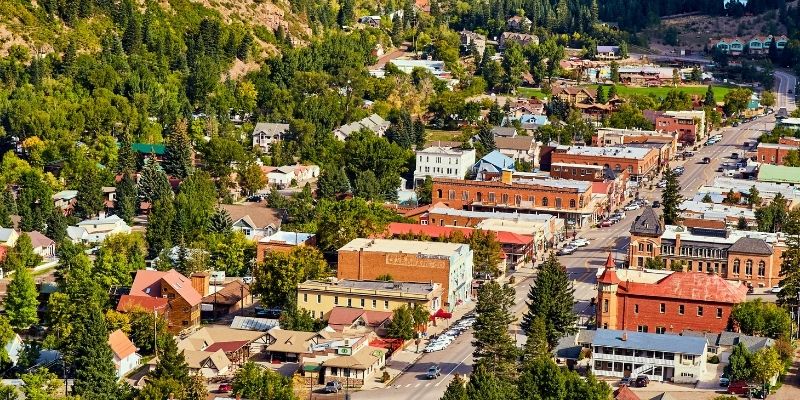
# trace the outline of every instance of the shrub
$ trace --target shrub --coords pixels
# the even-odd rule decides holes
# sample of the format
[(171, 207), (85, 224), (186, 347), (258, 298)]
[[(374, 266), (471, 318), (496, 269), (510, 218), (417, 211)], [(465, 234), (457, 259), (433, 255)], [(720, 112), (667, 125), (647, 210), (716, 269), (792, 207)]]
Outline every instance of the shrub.
[(708, 363), (713, 364), (719, 364), (720, 360), (718, 356), (716, 355), (714, 355), (708, 358)]

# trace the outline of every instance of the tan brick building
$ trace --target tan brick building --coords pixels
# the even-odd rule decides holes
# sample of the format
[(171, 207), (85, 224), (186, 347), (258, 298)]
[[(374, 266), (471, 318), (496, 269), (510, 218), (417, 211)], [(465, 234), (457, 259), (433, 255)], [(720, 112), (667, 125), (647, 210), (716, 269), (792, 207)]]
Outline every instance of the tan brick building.
[(338, 250), (337, 279), (362, 280), (374, 280), (383, 275), (390, 275), (392, 280), (400, 282), (432, 282), (442, 285), (442, 308), (451, 312), (458, 304), (469, 301), (473, 276), (473, 252), (467, 244), (382, 239), (359, 239), (353, 240)]

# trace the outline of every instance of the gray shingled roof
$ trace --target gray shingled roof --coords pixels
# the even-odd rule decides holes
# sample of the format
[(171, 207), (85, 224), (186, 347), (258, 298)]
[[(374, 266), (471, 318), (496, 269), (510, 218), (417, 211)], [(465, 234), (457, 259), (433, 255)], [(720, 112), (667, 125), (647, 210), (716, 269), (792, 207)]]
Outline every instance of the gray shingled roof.
[(656, 212), (650, 207), (645, 207), (643, 213), (637, 217), (631, 227), (630, 232), (631, 234), (651, 236), (661, 236), (664, 231), (663, 226)]
[(742, 237), (733, 244), (728, 250), (730, 252), (759, 255), (772, 255), (772, 248), (762, 239), (746, 237)]
[(290, 128), (290, 124), (274, 123), (260, 122), (255, 125), (252, 135), (256, 135), (264, 132), (272, 136), (278, 134), (287, 132)]

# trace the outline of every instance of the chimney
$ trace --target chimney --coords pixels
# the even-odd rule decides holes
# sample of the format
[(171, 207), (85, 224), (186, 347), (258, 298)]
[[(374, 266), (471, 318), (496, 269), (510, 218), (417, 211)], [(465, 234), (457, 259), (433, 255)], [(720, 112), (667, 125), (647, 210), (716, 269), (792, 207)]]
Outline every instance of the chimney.
[(675, 240), (674, 253), (676, 255), (680, 255), (681, 241), (681, 236), (680, 234), (676, 234)]
[(169, 400), (174, 400), (174, 393), (169, 393), (169, 397), (168, 395)]
[(627, 333), (628, 332), (623, 332), (622, 335), (621, 340), (623, 341), (627, 341), (628, 338)]
[(502, 172), (501, 178), (501, 182), (508, 185), (511, 185), (512, 183), (513, 172), (509, 169), (503, 169)]
[(209, 292), (210, 275), (203, 272), (191, 274), (191, 283), (193, 288), (203, 297), (208, 296)]

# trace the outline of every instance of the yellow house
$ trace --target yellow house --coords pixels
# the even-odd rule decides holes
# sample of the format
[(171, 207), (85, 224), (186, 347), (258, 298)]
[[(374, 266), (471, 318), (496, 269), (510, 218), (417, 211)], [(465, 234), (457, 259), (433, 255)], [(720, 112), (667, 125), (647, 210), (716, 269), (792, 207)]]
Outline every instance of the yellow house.
[(297, 304), (299, 308), (303, 308), (311, 312), (314, 317), (327, 320), (333, 307), (346, 307), (363, 309), (369, 311), (385, 311), (390, 312), (403, 305), (421, 304), (433, 314), (441, 307), (442, 288), (439, 283), (416, 282), (396, 282), (361, 280), (315, 281), (309, 280), (298, 285)]

